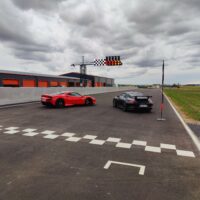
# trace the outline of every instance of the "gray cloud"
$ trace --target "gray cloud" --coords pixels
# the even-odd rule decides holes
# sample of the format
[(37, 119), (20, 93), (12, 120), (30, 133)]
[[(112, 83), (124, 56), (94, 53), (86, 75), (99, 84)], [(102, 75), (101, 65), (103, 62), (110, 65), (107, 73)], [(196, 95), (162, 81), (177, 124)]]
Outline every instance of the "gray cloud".
[(20, 59), (33, 61), (42, 62), (48, 62), (52, 60), (46, 55), (38, 52), (33, 52), (19, 51), (15, 51), (14, 53), (16, 57), (18, 57)]
[[(120, 55), (124, 63), (124, 67), (140, 69), (143, 73), (147, 73), (150, 68), (156, 68), (161, 66), (162, 59), (166, 59), (174, 68), (179, 69), (181, 67), (196, 69), (200, 62), (198, 58), (200, 41), (199, 39), (200, 29), (200, 0), (171, 0), (167, 1), (163, 0), (137, 0), (133, 1), (127, 0), (94, 0), (36, 0), (2, 0), (0, 3), (1, 8), (0, 13), (0, 43), (10, 50), (10, 55), (20, 60), (41, 64), (52, 71), (64, 71), (66, 66), (79, 59), (84, 54), (88, 59), (101, 58), (107, 55)], [(122, 76), (127, 77), (125, 70), (120, 72), (119, 76), (116, 72), (115, 76), (121, 78)], [(140, 73), (133, 71), (132, 76), (135, 72), (140, 77)], [(104, 69), (102, 73), (108, 73)]]
[(31, 27), (30, 20), (25, 17), (28, 15), (25, 15), (17, 9), (8, 1), (6, 2), (1, 2), (0, 4), (3, 9), (0, 12), (0, 41), (9, 47), (12, 51), (14, 56), (20, 59), (29, 60), (34, 60), (40, 62), (46, 62), (50, 60), (47, 55), (43, 54), (46, 53), (59, 52), (63, 52), (64, 50), (62, 46), (55, 46), (45, 41), (38, 41), (35, 36), (30, 27)]
[(51, 10), (56, 8), (54, 7), (57, 7), (60, 2), (65, 1), (63, 0), (12, 0), (13, 3), (18, 7), (25, 10), (33, 9), (38, 10)]
[(141, 59), (140, 61), (136, 61), (135, 63), (137, 66), (146, 68), (149, 67), (160, 67), (162, 62), (162, 60), (154, 59), (156, 60), (148, 58), (147, 59), (143, 58), (145, 59)]

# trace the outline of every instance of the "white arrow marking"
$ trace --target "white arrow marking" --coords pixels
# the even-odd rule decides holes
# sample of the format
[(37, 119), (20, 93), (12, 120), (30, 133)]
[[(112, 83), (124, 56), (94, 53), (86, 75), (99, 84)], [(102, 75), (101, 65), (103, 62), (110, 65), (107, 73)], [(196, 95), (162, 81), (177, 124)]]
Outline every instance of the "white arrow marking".
[(115, 164), (124, 165), (129, 166), (136, 167), (140, 168), (139, 173), (139, 175), (144, 175), (145, 170), (145, 166), (144, 165), (140, 165), (128, 163), (114, 161), (110, 161), (110, 160), (105, 164), (104, 169), (108, 169), (112, 163)]

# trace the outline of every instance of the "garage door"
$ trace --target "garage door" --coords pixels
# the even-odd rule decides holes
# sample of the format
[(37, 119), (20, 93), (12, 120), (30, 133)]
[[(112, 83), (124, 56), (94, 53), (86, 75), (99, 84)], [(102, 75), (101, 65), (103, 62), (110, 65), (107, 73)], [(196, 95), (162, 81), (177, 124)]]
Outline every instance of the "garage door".
[(57, 87), (58, 86), (58, 82), (56, 81), (51, 81), (50, 84), (51, 87)]
[(3, 82), (3, 86), (7, 87), (11, 86), (9, 87), (19, 87), (19, 80), (13, 79), (4, 79)]
[(23, 87), (35, 87), (36, 83), (35, 85), (35, 80), (23, 80)]
[(64, 82), (60, 82), (59, 85), (63, 87), (66, 87), (67, 86), (66, 82), (62, 81)]
[(48, 82), (46, 81), (38, 81), (38, 87), (48, 87)]

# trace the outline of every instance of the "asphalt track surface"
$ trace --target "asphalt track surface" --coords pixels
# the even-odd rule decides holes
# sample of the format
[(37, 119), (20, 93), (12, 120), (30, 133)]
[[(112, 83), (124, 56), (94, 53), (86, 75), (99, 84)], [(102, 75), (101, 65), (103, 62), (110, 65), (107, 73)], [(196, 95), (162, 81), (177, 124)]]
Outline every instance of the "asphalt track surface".
[[(134, 199), (141, 200), (200, 200), (200, 160), (198, 151), (169, 104), (166, 101), (164, 116), (167, 120), (162, 122), (156, 120), (159, 116), (160, 91), (154, 89), (144, 90), (146, 94), (153, 96), (154, 106), (152, 113), (124, 112), (112, 107), (112, 98), (119, 93), (111, 93), (94, 95), (97, 99), (97, 105), (90, 107), (73, 107), (61, 109), (47, 108), (37, 103), (22, 105), (15, 107), (0, 109), (0, 199), (13, 200), (99, 200), (107, 199), (112, 200), (130, 200)], [(113, 161), (145, 166), (144, 174), (139, 174), (139, 167), (111, 164), (108, 170), (104, 168), (108, 161)]]

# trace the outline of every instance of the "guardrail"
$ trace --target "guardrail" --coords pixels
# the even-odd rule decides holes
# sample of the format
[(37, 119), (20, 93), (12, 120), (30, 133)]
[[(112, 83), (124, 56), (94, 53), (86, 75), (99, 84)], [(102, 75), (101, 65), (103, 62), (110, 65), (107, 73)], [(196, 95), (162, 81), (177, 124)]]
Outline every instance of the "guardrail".
[(134, 89), (134, 87), (98, 87), (100, 88), (94, 87), (87, 87), (83, 88), (79, 87), (66, 87), (68, 88), (63, 87), (59, 87), (41, 88), (13, 88), (4, 87), (0, 88), (0, 106), (12, 104), (23, 103), (31, 102), (35, 101), (39, 101), (42, 94), (47, 93), (51, 94), (52, 93), (64, 91), (74, 91), (79, 93), (83, 95), (92, 94), (104, 93), (111, 92), (122, 91)]

